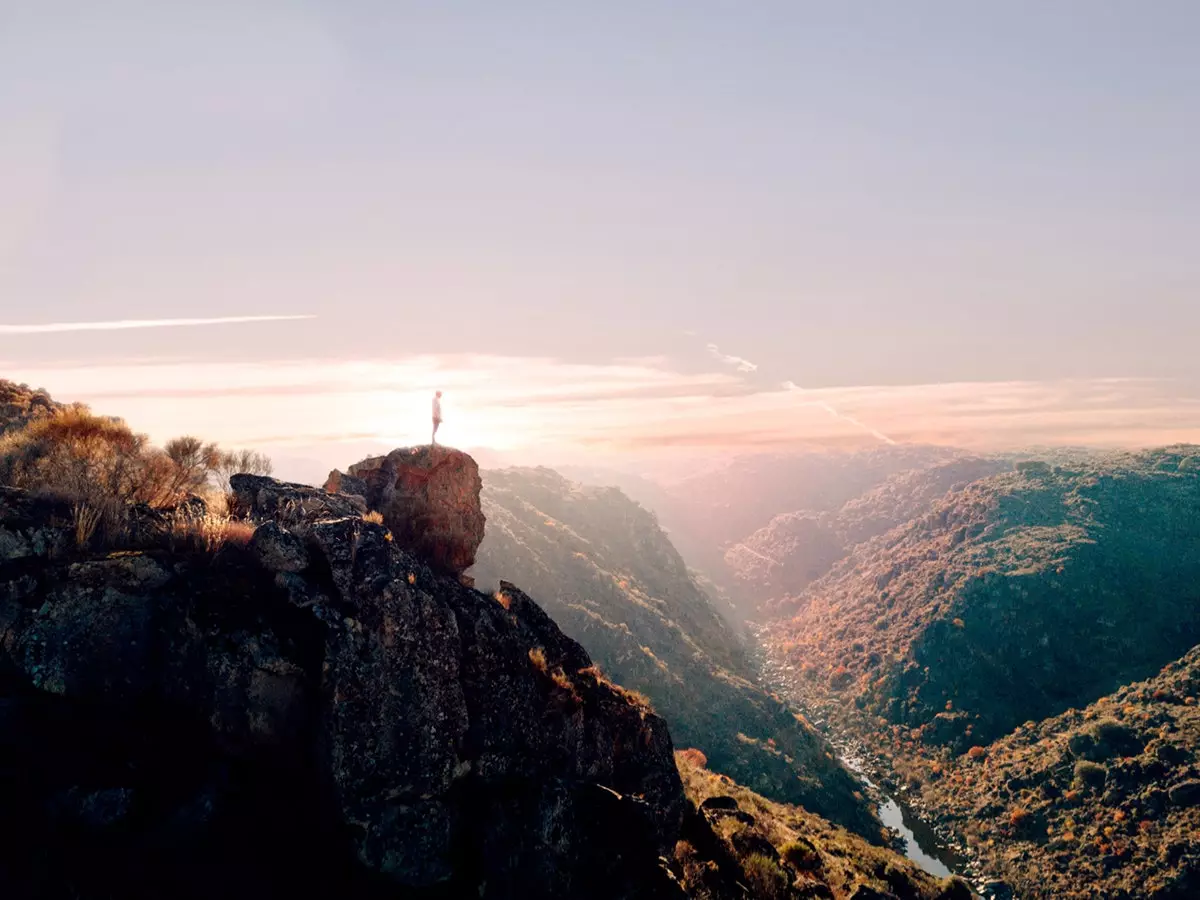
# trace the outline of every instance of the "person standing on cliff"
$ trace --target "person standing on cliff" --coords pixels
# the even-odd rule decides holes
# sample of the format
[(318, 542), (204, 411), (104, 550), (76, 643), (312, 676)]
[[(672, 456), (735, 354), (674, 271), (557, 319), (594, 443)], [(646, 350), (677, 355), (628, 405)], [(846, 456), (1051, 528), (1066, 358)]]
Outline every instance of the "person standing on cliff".
[(433, 433), (431, 441), (431, 446), (436, 444), (436, 433), (442, 421), (442, 416), (441, 401), (442, 393), (439, 389), (435, 394), (432, 404), (432, 411)]

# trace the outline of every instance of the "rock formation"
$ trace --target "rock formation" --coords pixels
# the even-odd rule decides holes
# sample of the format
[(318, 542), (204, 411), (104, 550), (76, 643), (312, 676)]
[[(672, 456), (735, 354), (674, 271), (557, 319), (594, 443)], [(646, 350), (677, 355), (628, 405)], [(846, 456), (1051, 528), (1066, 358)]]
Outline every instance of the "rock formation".
[[(75, 549), (68, 507), (0, 488), (0, 832), (0, 895), (7, 897), (297, 897), (671, 897), (681, 891), (662, 858), (673, 852), (685, 803), (665, 723), (634, 697), (602, 679), (581, 647), (564, 635), (537, 605), (511, 584), (495, 597), (465, 588), (401, 546), (387, 527), (337, 513), (355, 507), (351, 499), (260, 478), (238, 477), (238, 500), (264, 519), (248, 545), (181, 554), (148, 547), (92, 555)], [(424, 544), (441, 563), (464, 560), (469, 542), (454, 532), (450, 549)], [(468, 488), (475, 466), (453, 462)]]
[(380, 513), (400, 547), (415, 552), (439, 570), (459, 574), (474, 563), (476, 550), (483, 538), (485, 521), (479, 502), (481, 482), (477, 465), (469, 454), (436, 445), (397, 449), (382, 457), (369, 458), (350, 467), (348, 473), (332, 472), (326, 484), (327, 491), (363, 496), (366, 506)]

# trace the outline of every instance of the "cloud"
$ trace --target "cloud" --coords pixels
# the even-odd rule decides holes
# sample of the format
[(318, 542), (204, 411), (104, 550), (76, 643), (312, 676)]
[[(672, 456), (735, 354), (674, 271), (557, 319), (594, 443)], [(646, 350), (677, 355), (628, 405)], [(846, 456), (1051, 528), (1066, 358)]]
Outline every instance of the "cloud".
[(100, 413), (120, 415), (158, 441), (189, 432), (236, 446), (334, 443), (352, 436), (395, 446), (428, 440), (429, 399), (434, 388), (445, 390), (445, 442), (525, 452), (528, 458), (551, 462), (571, 454), (708, 455), (808, 447), (864, 447), (880, 441), (943, 443), (984, 450), (1031, 445), (1141, 446), (1200, 440), (1200, 384), (1146, 379), (1088, 379), (804, 388), (732, 371), (684, 372), (657, 358), (584, 364), (539, 357), (457, 354), (368, 359), (322, 358), (252, 362), (149, 360), (83, 366), (72, 363), (35, 367), (0, 366), (3, 376), (47, 388), (57, 398), (91, 403)]
[(757, 371), (758, 365), (746, 359), (739, 357), (722, 353), (716, 344), (712, 343), (707, 343), (706, 348), (711, 356), (721, 362), (734, 367), (738, 372), (751, 373)]
[(134, 320), (118, 320), (87, 322), (32, 324), (0, 324), (0, 335), (33, 334), (158, 328), (203, 326), (303, 320), (316, 318), (311, 315), (264, 315), (252, 316)]

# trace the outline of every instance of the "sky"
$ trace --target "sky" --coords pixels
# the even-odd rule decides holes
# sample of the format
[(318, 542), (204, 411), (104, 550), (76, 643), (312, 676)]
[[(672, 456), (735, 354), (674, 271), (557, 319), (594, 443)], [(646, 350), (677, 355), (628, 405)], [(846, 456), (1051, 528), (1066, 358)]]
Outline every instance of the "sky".
[(1200, 439), (1200, 166), (1200, 7), (1191, 2), (715, 2), (506, 3), (310, 2), (84, 2), (0, 0), (0, 374), (122, 416), (160, 441), (183, 431), (271, 452), (335, 458), (353, 441), (389, 445), (426, 439), (431, 390), (445, 390), (444, 441), (545, 460), (573, 455), (718, 454), (798, 445), (930, 440), (982, 447), (1037, 443), (1129, 445)]

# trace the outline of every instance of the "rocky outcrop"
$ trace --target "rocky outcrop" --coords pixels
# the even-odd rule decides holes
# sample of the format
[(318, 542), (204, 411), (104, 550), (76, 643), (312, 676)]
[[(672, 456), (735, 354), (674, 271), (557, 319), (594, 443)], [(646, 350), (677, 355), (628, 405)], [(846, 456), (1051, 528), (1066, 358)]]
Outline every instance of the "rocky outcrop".
[(677, 839), (684, 802), (666, 725), (641, 702), (601, 678), (582, 648), (564, 635), (536, 604), (510, 583), (495, 597), (468, 589), (401, 547), (394, 531), (352, 515), (331, 517), (347, 499), (241, 476), (234, 487), (240, 502), (265, 518), (248, 545), (185, 553), (128, 550), (99, 555), (77, 551), (66, 510), (11, 490), (0, 493), (0, 833), (0, 895), (7, 897), (561, 897), (671, 897), (681, 891), (665, 863)]
[(474, 564), (476, 550), (484, 536), (485, 521), (479, 499), (481, 484), (478, 467), (470, 456), (460, 451), (435, 445), (397, 449), (385, 456), (367, 459), (350, 467), (348, 473), (332, 472), (326, 484), (327, 491), (361, 495), (369, 509), (379, 511), (400, 547), (413, 551), (439, 570), (458, 574)]

